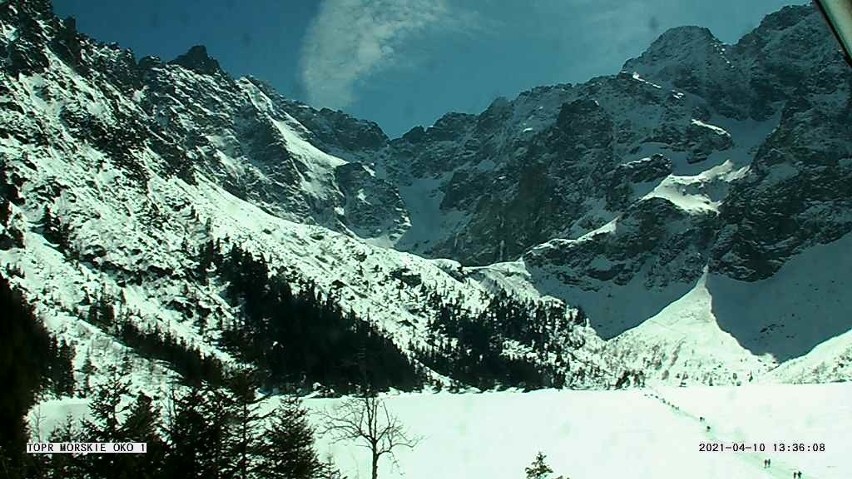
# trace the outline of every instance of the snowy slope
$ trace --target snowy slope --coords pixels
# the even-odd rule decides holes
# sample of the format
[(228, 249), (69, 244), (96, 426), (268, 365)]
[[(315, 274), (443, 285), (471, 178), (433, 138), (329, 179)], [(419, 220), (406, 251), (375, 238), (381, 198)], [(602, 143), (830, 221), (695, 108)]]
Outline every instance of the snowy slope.
[[(97, 368), (96, 384), (108, 366), (119, 364), (126, 353), (137, 364), (134, 388), (160, 391), (174, 375), (168, 365), (145, 360), (86, 319), (93, 298), (104, 296), (139, 328), (155, 327), (205, 354), (229, 362), (234, 360), (218, 346), (223, 324), (231, 324), (241, 311), (223, 298), (224, 283), (199, 281), (192, 271), (197, 267), (196, 251), (209, 240), (236, 245), (267, 262), (270, 269), (296, 284), (310, 280), (324, 296), (331, 296), (342, 309), (372, 323), (403, 350), (424, 346), (426, 322), (437, 314), (439, 305), (426, 301), (433, 293), (474, 316), (492, 299), (495, 291), (457, 273), (458, 263), (428, 259), (372, 245), (336, 222), (322, 226), (322, 216), (352, 206), (336, 188), (370, 181), (371, 171), (318, 149), (312, 132), (280, 103), (251, 81), (229, 79), (199, 47), (169, 65), (149, 59), (147, 77), (118, 80), (80, 63), (68, 62), (48, 47), (50, 36), (63, 27), (48, 11), (24, 12), (42, 15), (38, 29), (27, 33), (43, 66), (26, 65), (13, 75), (3, 69), (3, 98), (16, 106), (0, 112), (0, 154), (6, 179), (22, 200), (9, 205), (10, 217), (1, 227), (0, 269), (22, 290), (53, 333), (74, 345), (78, 370), (87, 356)], [(575, 352), (589, 363), (602, 362), (595, 333), (586, 328), (576, 332), (598, 348)], [(129, 55), (78, 37), (81, 46), (97, 58)], [(0, 15), (4, 25), (11, 24), (19, 8), (36, 8), (16, 2)], [(293, 190), (293, 202), (270, 206), (269, 200)], [(577, 387), (606, 387), (609, 378), (590, 379)], [(355, 190), (371, 210), (371, 191), (364, 187)], [(241, 136), (240, 128), (255, 127), (261, 137)], [(233, 183), (250, 176), (248, 191)], [(270, 148), (246, 147), (262, 139)], [(228, 113), (241, 112), (236, 127)], [(343, 183), (341, 169), (355, 176)], [(180, 142), (195, 143), (195, 148), (180, 149)], [(208, 143), (198, 137), (221, 133)], [(270, 196), (254, 195), (272, 186)], [(433, 373), (435, 382), (450, 381)], [(392, 200), (380, 206), (394, 210)], [(387, 240), (389, 230), (377, 232)], [(525, 299), (540, 301), (538, 294)]]
[[(848, 282), (852, 272), (852, 259), (848, 253), (852, 245), (852, 235), (848, 234), (833, 242), (815, 246), (788, 261), (772, 277), (754, 282), (739, 281), (720, 275), (709, 275), (706, 286), (713, 297), (713, 312), (721, 327), (736, 337), (741, 344), (757, 354), (770, 353), (780, 361), (803, 356), (825, 341), (838, 340), (852, 328), (852, 300), (848, 293)], [(839, 371), (836, 379), (849, 378)]]
[[(223, 284), (202, 284), (192, 278), (193, 252), (210, 239), (241, 245), (293, 280), (310, 280), (344, 307), (375, 323), (402, 348), (424, 345), (426, 323), (438, 310), (424, 299), (435, 292), (476, 315), (497, 292), (508, 291), (515, 297), (585, 309), (592, 327), (575, 329), (585, 346), (572, 358), (615, 373), (665, 361), (652, 379), (678, 385), (686, 371), (690, 380), (735, 383), (785, 361), (802, 358), (778, 368), (765, 380), (824, 381), (849, 378), (846, 366), (827, 366), (846, 356), (848, 262), (843, 259), (852, 218), (849, 212), (850, 144), (845, 109), (850, 94), (829, 53), (820, 59), (826, 70), (802, 84), (809, 90), (796, 102), (788, 85), (769, 84), (765, 115), (744, 115), (726, 101), (743, 83), (719, 90), (719, 81), (737, 73), (754, 47), (762, 54), (778, 52), (752, 38), (733, 53), (702, 29), (681, 29), (661, 38), (644, 57), (627, 63), (635, 69), (582, 84), (535, 88), (513, 100), (499, 99), (480, 115), (448, 114), (432, 126), (389, 141), (374, 124), (287, 100), (254, 78), (231, 79), (201, 46), (168, 63), (96, 43), (52, 16), (46, 5), (17, 1), (0, 7), (3, 47), (16, 53), (1, 62), (0, 158), (24, 202), (12, 205), (9, 224), (0, 226), (0, 267), (22, 288), (52, 331), (76, 346), (78, 368), (87, 354), (101, 368), (119, 361), (128, 349), (83, 320), (92, 298), (105, 293), (140, 326), (154, 325), (208, 354), (232, 361), (217, 345), (220, 324), (240, 314), (221, 297)], [(790, 34), (788, 26), (816, 38), (815, 13), (803, 7), (778, 13), (757, 31), (762, 38)], [(673, 39), (682, 39), (707, 62), (692, 80), (671, 64), (685, 57)], [(173, 375), (166, 366), (134, 357), (141, 367), (137, 383), (155, 388)], [(68, 236), (68, 244), (51, 243), (45, 236), (48, 212)], [(774, 81), (780, 73), (757, 60), (747, 65)], [(187, 317), (186, 304), (211, 314), (204, 322)], [(774, 226), (795, 217), (796, 232)], [(609, 387), (611, 377), (577, 387)], [(425, 259), (414, 253), (442, 254), (453, 259)], [(488, 265), (463, 269), (458, 260)], [(516, 344), (508, 344), (515, 354), (530, 353)], [(9, 242), (19, 232), (24, 243)]]
[[(416, 448), (396, 450), (396, 462), (384, 457), (379, 464), (380, 477), (418, 479), (487, 477), (497, 479), (521, 478), (537, 452), (542, 451), (556, 474), (573, 479), (623, 477), (674, 479), (689, 477), (699, 479), (785, 479), (802, 470), (804, 478), (839, 479), (852, 475), (852, 464), (847, 453), (848, 430), (852, 425), (852, 408), (846, 400), (851, 392), (849, 384), (806, 385), (749, 385), (738, 387), (698, 387), (639, 389), (627, 391), (564, 391), (544, 390), (528, 393), (507, 392), (476, 394), (407, 394), (382, 396), (392, 414), (397, 415), (412, 436), (420, 438)], [(333, 442), (328, 436), (317, 439), (320, 458), (330, 454), (345, 474), (352, 478), (369, 477), (369, 451), (353, 442)], [(42, 436), (67, 417), (81, 418), (87, 416), (85, 401), (76, 399), (47, 402), (31, 411), (31, 421), (40, 416)], [(303, 402), (311, 412), (314, 425), (321, 425), (321, 412), (331, 412), (340, 399), (308, 399)], [(702, 442), (726, 446), (764, 444), (765, 452), (724, 450), (713, 452), (698, 451)], [(788, 448), (796, 442), (809, 446), (825, 444), (825, 451), (791, 452)], [(776, 443), (788, 446), (785, 452), (776, 451)], [(763, 459), (771, 459), (771, 467), (764, 470)], [(267, 406), (272, 408), (278, 399), (271, 399)]]
[[(845, 399), (851, 393), (849, 384), (837, 385), (790, 386), (772, 385), (708, 388), (704, 387), (604, 392), (558, 391), (546, 390), (529, 393), (489, 393), (478, 395), (404, 395), (386, 398), (389, 407), (421, 442), (414, 450), (399, 450), (397, 467), (387, 459), (380, 463), (380, 476), (392, 478), (460, 478), (485, 477), (497, 479), (523, 477), (524, 469), (541, 450), (556, 474), (575, 479), (617, 478), (702, 479), (732, 478), (788, 478), (799, 469), (805, 478), (838, 479), (852, 475), (852, 464), (846, 451), (848, 429), (852, 423), (852, 408)], [(349, 477), (369, 477), (369, 458), (366, 450), (349, 443), (332, 444), (322, 439), (321, 450), (328, 448)], [(764, 442), (769, 452), (699, 452), (699, 443), (745, 443)], [(775, 443), (825, 443), (825, 452), (771, 452)], [(334, 407), (335, 400), (308, 400), (310, 409), (327, 410)], [(763, 458), (771, 458), (772, 468), (763, 470)]]
[[(650, 286), (643, 280), (646, 268), (624, 284), (602, 281), (586, 284), (572, 284), (573, 278), (588, 271), (606, 272), (619, 266), (599, 255), (588, 254), (589, 264), (542, 271), (537, 259), (497, 264), (477, 270), (477, 275), (485, 286), (497, 284), (522, 294), (541, 291), (583, 307), (598, 331), (614, 331), (605, 348), (624, 367), (645, 371), (646, 379), (672, 384), (745, 384), (750, 376), (756, 381), (805, 383), (849, 380), (851, 305), (845, 289), (852, 272), (847, 253), (852, 235), (847, 235), (834, 242), (814, 247), (789, 260), (773, 277), (755, 282), (739, 281), (705, 271), (693, 282), (674, 282), (664, 286)], [(567, 248), (583, 248), (584, 243), (596, 241), (594, 234), (568, 243)], [(552, 242), (534, 251), (538, 255), (553, 254), (547, 248), (560, 248)], [(610, 235), (617, 222), (597, 231), (597, 235)]]
[(627, 364), (638, 363), (635, 367), (645, 372), (647, 378), (664, 381), (673, 378), (683, 384), (712, 384), (747, 383), (749, 377), (757, 377), (776, 364), (771, 355), (757, 356), (740, 345), (733, 336), (720, 328), (713, 313), (713, 298), (707, 287), (707, 274), (705, 273), (690, 291), (638, 326), (620, 335), (608, 343), (614, 354)]

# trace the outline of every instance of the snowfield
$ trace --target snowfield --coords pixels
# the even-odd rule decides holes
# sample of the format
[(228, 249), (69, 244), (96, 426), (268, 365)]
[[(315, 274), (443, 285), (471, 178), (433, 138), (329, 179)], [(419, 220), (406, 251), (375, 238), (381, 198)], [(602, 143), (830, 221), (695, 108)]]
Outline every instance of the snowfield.
[[(416, 448), (398, 450), (395, 463), (387, 457), (380, 461), (379, 476), (384, 479), (453, 479), (457, 478), (520, 479), (538, 451), (542, 451), (555, 473), (569, 479), (627, 478), (632, 479), (750, 479), (789, 478), (799, 469), (807, 479), (842, 479), (852, 477), (852, 457), (848, 454), (849, 431), (852, 426), (852, 382), (808, 385), (752, 384), (741, 386), (631, 389), (616, 391), (541, 390), (527, 393), (509, 391), (474, 394), (404, 394), (383, 396), (390, 411), (401, 419), (411, 435), (421, 439)], [(351, 479), (370, 478), (369, 450), (352, 442), (334, 442), (328, 437), (317, 437), (317, 450), (323, 460), (330, 454), (338, 468)], [(84, 399), (68, 398), (44, 402), (30, 412), (31, 423), (40, 427), (42, 439), (46, 439), (50, 430), (68, 417), (84, 417), (88, 408)], [(701, 443), (765, 445), (766, 452), (699, 452)], [(342, 399), (304, 399), (315, 426), (320, 426), (320, 411), (332, 411)], [(796, 443), (825, 445), (825, 452), (774, 452), (775, 444), (790, 446)], [(765, 457), (772, 461), (769, 470), (762, 467)], [(270, 407), (278, 402), (273, 397)]]
[[(554, 475), (574, 479), (628, 478), (633, 479), (739, 479), (790, 478), (795, 470), (803, 471), (803, 478), (836, 479), (852, 477), (852, 460), (848, 454), (849, 430), (852, 425), (852, 384), (839, 383), (820, 385), (757, 385), (722, 387), (671, 388), (617, 391), (567, 391), (545, 390), (527, 393), (508, 392), (452, 395), (447, 393), (387, 396), (388, 409), (399, 416), (413, 434), (422, 438), (414, 450), (401, 450), (397, 455), (397, 466), (387, 459), (380, 462), (379, 477), (412, 479), (459, 478), (517, 479), (524, 477), (524, 471), (539, 450), (545, 453)], [(333, 444), (326, 438), (319, 438), (320, 456), (330, 451), (341, 470), (352, 479), (369, 478), (369, 451), (350, 443)], [(767, 452), (699, 452), (699, 444), (704, 443), (764, 443)], [(825, 452), (772, 452), (775, 443), (825, 444)], [(305, 402), (314, 411), (332, 408), (340, 400), (318, 399)], [(771, 458), (771, 468), (763, 469), (763, 458)]]

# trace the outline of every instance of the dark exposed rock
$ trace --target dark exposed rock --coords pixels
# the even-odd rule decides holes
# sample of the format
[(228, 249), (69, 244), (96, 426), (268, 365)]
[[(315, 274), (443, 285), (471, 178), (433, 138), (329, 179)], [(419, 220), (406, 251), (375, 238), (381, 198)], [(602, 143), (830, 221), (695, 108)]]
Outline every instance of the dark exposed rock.
[[(621, 74), (596, 78), (582, 85), (535, 88), (513, 100), (498, 99), (479, 116), (447, 115), (429, 129), (415, 128), (391, 143), (383, 158), (384, 168), (399, 184), (434, 184), (442, 216), (463, 219), (446, 222), (447, 231), (431, 240), (399, 243), (422, 255), (453, 258), (472, 265), (516, 258), (537, 244), (555, 238), (577, 238), (628, 211), (636, 200), (669, 175), (710, 169), (729, 157), (742, 166), (754, 159), (749, 174), (737, 181), (727, 200), (728, 187), (696, 185), (693, 192), (709, 195), (723, 205), (721, 218), (714, 223), (723, 233), (714, 249), (713, 268), (733, 272), (736, 258), (750, 256), (749, 265), (735, 277), (756, 279), (770, 274), (791, 255), (815, 241), (828, 241), (847, 231), (845, 220), (812, 217), (820, 203), (824, 209), (846, 210), (846, 175), (825, 161), (849, 156), (848, 118), (850, 74), (817, 12), (810, 6), (791, 6), (771, 15), (735, 45), (724, 45), (704, 27), (681, 27), (666, 32), (639, 57), (626, 62)], [(773, 123), (781, 116), (781, 124), (763, 146), (746, 151), (742, 142), (763, 143), (728, 127), (732, 120)], [(780, 176), (790, 158), (797, 172), (788, 185), (757, 195), (758, 178)], [(787, 228), (773, 225), (786, 215), (806, 216)], [(790, 239), (793, 230), (801, 232), (801, 239)], [(768, 241), (755, 239), (765, 233)], [(767, 213), (756, 216), (746, 210)]]
[(179, 56), (168, 63), (176, 64), (188, 69), (202, 74), (211, 75), (221, 74), (222, 70), (217, 60), (211, 58), (208, 54), (205, 46), (201, 45), (197, 45), (190, 48), (186, 53)]
[[(782, 115), (781, 123), (758, 152), (748, 176), (735, 185), (722, 208), (723, 225), (718, 243), (714, 246), (711, 268), (737, 279), (752, 281), (769, 277), (777, 271), (784, 262), (795, 254), (812, 245), (831, 242), (852, 231), (852, 220), (848, 213), (852, 208), (852, 133), (848, 127), (852, 121), (852, 103), (845, 106), (824, 102), (821, 96), (802, 91), (798, 99), (787, 104)], [(847, 97), (852, 90), (848, 85), (840, 84), (839, 89), (845, 90)]]
[(344, 207), (346, 226), (361, 237), (372, 237), (381, 236), (384, 232), (392, 239), (399, 237), (405, 230), (408, 219), (404, 204), (395, 187), (391, 184), (377, 177), (360, 163), (348, 163), (335, 168), (335, 174), (340, 188), (345, 198)]

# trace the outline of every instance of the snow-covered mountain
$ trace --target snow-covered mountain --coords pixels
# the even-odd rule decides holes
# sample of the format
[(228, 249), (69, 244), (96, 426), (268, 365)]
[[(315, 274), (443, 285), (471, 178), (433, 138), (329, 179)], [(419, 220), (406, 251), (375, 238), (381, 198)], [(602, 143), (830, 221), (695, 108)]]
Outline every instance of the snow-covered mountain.
[[(264, 292), (283, 280), (296, 292), (307, 288), (347, 314), (347, 321), (365, 321), (404, 352), (410, 362), (426, 371), (426, 385), (466, 386), (445, 363), (449, 354), (468, 343), (451, 329), (435, 330), (436, 319), (466, 322), (501, 306), (499, 292), (472, 280), (456, 261), (427, 259), (373, 244), (392, 242), (409, 220), (394, 186), (378, 178), (363, 159), (386, 139), (374, 124), (285, 100), (254, 79), (230, 79), (199, 46), (170, 63), (148, 58), (136, 62), (131, 53), (75, 33), (73, 21), (55, 19), (47, 2), (9, 2), (0, 4), (3, 66), (0, 157), (3, 191), (0, 261), (4, 277), (11, 278), (52, 332), (74, 347), (77, 371), (89, 360), (104, 371), (130, 353), (148, 390), (166, 386), (162, 378), (173, 377), (175, 364), (140, 350), (120, 334), (124, 326), (94, 321), (104, 303), (110, 303), (120, 322), (142, 331), (152, 331), (225, 363), (243, 360), (224, 346), (224, 330), (246, 322), (247, 306), (235, 297), (220, 256), (247, 254), (262, 261), (269, 272), (254, 278)], [(553, 327), (536, 344), (510, 333), (487, 345), (498, 363), (530, 365), (542, 386), (568, 378), (575, 387), (607, 387), (616, 368), (603, 352), (603, 342), (587, 326), (573, 324), (573, 310), (560, 301), (531, 291), (512, 298), (516, 319), (539, 312)], [(206, 245), (216, 245), (221, 259), (203, 263)], [(516, 373), (494, 385), (524, 385)]]
[(233, 300), (224, 265), (202, 260), (206, 245), (234, 246), (269, 266), (261, 288), (285, 279), (294, 289), (309, 288), (391, 341), (433, 385), (467, 386), (487, 368), (499, 385), (605, 387), (649, 379), (665, 383), (834, 380), (848, 378), (848, 368), (825, 366), (852, 354), (848, 333), (852, 301), (843, 294), (852, 277), (845, 246), (849, 243), (852, 166), (852, 77), (813, 8), (791, 6), (771, 15), (735, 45), (723, 45), (708, 30), (689, 26), (664, 33), (641, 57), (627, 61), (622, 72), (580, 84), (534, 88), (513, 100), (499, 99), (480, 115), (450, 113), (428, 128), (416, 127), (398, 139), (388, 139), (376, 124), (286, 99), (257, 78), (232, 78), (198, 45), (172, 61), (144, 58), (77, 33), (73, 20), (57, 20), (46, 0), (10, 0), (0, 4), (0, 163), (3, 173), (0, 224), (0, 272), (20, 288), (53, 333), (74, 345), (78, 370), (87, 359), (103, 367), (129, 353), (142, 371), (137, 379), (153, 389), (176, 374), (174, 365), (139, 350), (90, 318), (98, 298), (109, 298), (119, 314), (138, 328), (153, 328), (226, 363), (246, 359), (224, 345), (224, 329), (245, 320), (246, 304)]
[[(449, 114), (427, 130), (415, 129), (390, 145), (386, 173), (400, 183), (403, 199), (411, 205), (412, 226), (396, 247), (475, 264), (511, 262), (491, 267), (492, 273), (527, 278), (538, 290), (584, 308), (598, 334), (614, 339), (609, 346), (647, 364), (658, 364), (661, 354), (640, 352), (650, 347), (693, 364), (724, 365), (731, 377), (735, 369), (755, 375), (782, 362), (808, 353), (816, 346), (849, 330), (852, 302), (838, 288), (847, 287), (851, 271), (840, 246), (850, 231), (850, 159), (852, 155), (850, 72), (818, 13), (810, 6), (790, 6), (772, 14), (734, 45), (725, 45), (704, 28), (683, 26), (664, 33), (640, 57), (626, 61), (621, 73), (580, 84), (536, 88), (511, 101), (500, 99), (481, 115)], [(679, 323), (664, 337), (650, 325), (661, 323), (661, 315)], [(712, 322), (712, 327), (696, 337), (689, 316)], [(721, 360), (710, 344), (729, 344), (732, 360)], [(670, 376), (662, 367), (656, 376)]]

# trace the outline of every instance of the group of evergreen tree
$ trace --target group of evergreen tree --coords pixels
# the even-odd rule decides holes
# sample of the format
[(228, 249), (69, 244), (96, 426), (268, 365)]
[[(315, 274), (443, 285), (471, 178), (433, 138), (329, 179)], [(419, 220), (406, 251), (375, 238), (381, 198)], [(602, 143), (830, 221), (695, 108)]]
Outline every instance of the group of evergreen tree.
[(9, 174), (5, 157), (0, 153), (0, 225), (6, 228), (0, 228), (0, 250), (10, 249), (12, 247), (23, 247), (23, 232), (16, 228), (10, 227), (9, 220), (12, 214), (12, 204), (20, 205), (23, 204), (19, 186), (23, 183), (20, 179), (13, 181)]
[(17, 187), (9, 181), (5, 157), (0, 157), (0, 225), (7, 225), (10, 214), (10, 208), (12, 201), (12, 199), (18, 197)]
[(639, 370), (624, 370), (615, 382), (614, 387), (616, 389), (626, 388), (631, 386), (636, 387), (644, 387), (645, 383), (645, 376), (643, 372)]
[[(459, 301), (445, 301), (437, 293), (433, 293), (428, 300), (437, 312), (428, 324), (428, 348), (413, 348), (417, 358), (430, 368), (467, 384), (483, 389), (498, 387), (521, 386), (529, 389), (564, 386), (566, 379), (562, 371), (567, 365), (563, 350), (564, 339), (577, 321), (576, 317), (566, 316), (564, 309), (558, 305), (551, 306), (519, 300), (505, 293), (498, 293), (480, 314), (472, 314), (461, 307)], [(535, 358), (513, 357), (504, 352), (504, 342), (507, 338), (530, 347), (535, 354)], [(543, 360), (550, 353), (554, 353), (557, 358), (553, 365)]]
[(289, 390), (305, 390), (317, 383), (341, 393), (352, 392), (366, 384), (374, 389), (385, 390), (391, 387), (403, 390), (413, 390), (423, 385), (425, 374), (390, 339), (368, 320), (363, 320), (351, 312), (344, 312), (335, 297), (321, 294), (315, 284), (309, 281), (298, 281), (295, 287), (281, 274), (271, 274), (264, 257), (257, 258), (233, 244), (227, 252), (211, 241), (202, 247), (195, 274), (209, 281), (211, 269), (227, 286), (225, 295), (232, 304), (240, 306), (241, 314), (232, 324), (223, 325), (222, 345), (245, 360), (267, 372), (267, 386)]
[(89, 305), (86, 321), (100, 328), (146, 358), (164, 361), (186, 381), (205, 381), (214, 384), (221, 384), (224, 367), (221, 362), (213, 356), (203, 354), (198, 347), (186, 343), (183, 339), (175, 337), (167, 330), (163, 331), (156, 325), (145, 328), (139, 326), (139, 321), (134, 321), (132, 312), (126, 311), (118, 313), (115, 307), (116, 300), (102, 290), (97, 298), (86, 298)]
[(24, 477), (28, 472), (25, 451), (28, 435), (26, 415), (41, 393), (50, 392), (56, 395), (68, 394), (73, 387), (73, 371), (71, 362), (74, 352), (70, 346), (52, 339), (32, 309), (4, 276), (0, 273), (0, 360), (0, 383), (4, 389), (0, 397), (0, 471), (11, 477)]
[(330, 465), (319, 460), (314, 447), (314, 433), (307, 420), (307, 414), (296, 398), (285, 398), (278, 407), (267, 413), (261, 412), (254, 373), (241, 371), (227, 378), (224, 388), (196, 382), (181, 393), (173, 393), (170, 399), (171, 407), (162, 415), (150, 397), (143, 394), (131, 395), (128, 383), (117, 370), (112, 370), (105, 385), (97, 389), (90, 404), (90, 418), (75, 424), (69, 421), (53, 432), (50, 442), (144, 442), (148, 445), (146, 454), (100, 454), (78, 455), (61, 454), (29, 456), (30, 470), (38, 477), (49, 478), (88, 479), (109, 477), (119, 479), (150, 479), (164, 477), (196, 478), (273, 479), (277, 478), (300, 479), (332, 477), (336, 473)]
[(48, 241), (56, 245), (59, 251), (67, 255), (73, 255), (70, 234), (70, 228), (67, 223), (62, 221), (49, 207), (45, 206), (41, 223), (42, 233), (43, 237)]
[(73, 347), (65, 341), (60, 341), (51, 336), (48, 345), (48, 360), (46, 366), (46, 381), (43, 385), (56, 396), (72, 396), (75, 391), (75, 381), (73, 363), (75, 352)]

